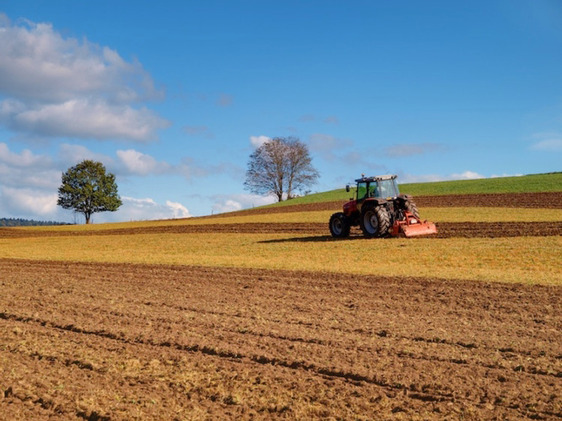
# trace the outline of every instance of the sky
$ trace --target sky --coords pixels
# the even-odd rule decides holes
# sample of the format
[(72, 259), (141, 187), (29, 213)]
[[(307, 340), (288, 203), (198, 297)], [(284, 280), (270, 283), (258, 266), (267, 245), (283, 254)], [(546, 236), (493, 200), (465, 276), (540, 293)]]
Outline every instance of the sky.
[(62, 173), (86, 158), (102, 162), (115, 176), (123, 205), (118, 211), (93, 214), (93, 223), (188, 217), (213, 214), (272, 203), (275, 197), (255, 195), (243, 188), (249, 155), (263, 142), (275, 137), (297, 137), (308, 146), (313, 164), (320, 174), (319, 182), (309, 188), (312, 193), (341, 188), (361, 175), (397, 174), (402, 183), (519, 175), (562, 170), (562, 2), (558, 0), (386, 1), (364, 0), (246, 0), (168, 1), (0, 0), (0, 217), (84, 223), (84, 217), (56, 205)]

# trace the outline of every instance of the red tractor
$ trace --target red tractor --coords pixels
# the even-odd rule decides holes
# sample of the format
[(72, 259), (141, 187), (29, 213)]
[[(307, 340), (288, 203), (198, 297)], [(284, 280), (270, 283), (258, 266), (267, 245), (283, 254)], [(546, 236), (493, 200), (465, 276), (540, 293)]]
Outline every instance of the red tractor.
[[(365, 177), (356, 180), (356, 197), (343, 205), (343, 212), (337, 212), (331, 216), (329, 224), (330, 231), (333, 237), (340, 238), (349, 237), (351, 226), (359, 226), (366, 237), (379, 237), (398, 236), (403, 233), (405, 237), (410, 237), (437, 233), (437, 229), (434, 223), (420, 220), (418, 210), (411, 195), (400, 194), (396, 180), (397, 175), (381, 175), (383, 176)], [(348, 193), (351, 186), (347, 185)]]

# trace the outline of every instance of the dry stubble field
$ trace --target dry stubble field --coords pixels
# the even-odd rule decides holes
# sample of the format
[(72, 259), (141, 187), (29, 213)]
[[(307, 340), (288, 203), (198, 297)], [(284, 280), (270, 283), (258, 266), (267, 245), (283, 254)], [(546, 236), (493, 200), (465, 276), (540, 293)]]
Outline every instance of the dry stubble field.
[[(53, 230), (0, 230), (0, 337), (0, 413), (6, 419), (272, 419), (562, 419), (562, 297), (560, 257), (561, 224), (556, 218), (511, 224), (505, 219), (466, 223), (459, 216), (440, 223), (440, 238), (330, 241), (326, 224), (313, 220), (302, 224), (266, 222), (253, 210), (254, 226), (246, 220), (219, 224), (220, 218), (163, 223), (158, 226), (76, 228)], [(153, 259), (142, 263), (112, 248), (124, 237), (132, 250), (144, 250), (147, 241), (167, 241), (177, 237), (203, 241), (206, 235), (220, 237), (229, 248), (234, 240), (261, 256), (252, 256), (265, 267), (244, 267), (226, 256), (232, 249), (219, 256), (198, 256), (200, 264), (169, 263), (161, 249), (153, 250)], [(368, 253), (359, 274), (346, 273), (337, 251), (353, 254), (364, 248), (367, 252), (413, 250), (426, 254), (424, 264), (434, 263), (436, 276), (416, 276), (416, 257), (402, 263), (412, 269), (385, 273)], [(482, 251), (509, 244), (519, 247), (526, 242), (533, 245), (522, 264), (505, 256), (506, 265), (499, 267), (509, 282), (487, 282), (485, 268), (466, 272)], [(337, 271), (305, 270), (281, 270), (267, 266), (267, 252), (301, 254), (304, 262), (308, 248), (331, 254)], [(452, 263), (440, 261), (439, 254), (456, 245), (465, 251), (457, 277), (446, 275)], [(80, 240), (100, 254), (97, 260), (69, 249)], [(548, 264), (543, 277), (531, 273)]]

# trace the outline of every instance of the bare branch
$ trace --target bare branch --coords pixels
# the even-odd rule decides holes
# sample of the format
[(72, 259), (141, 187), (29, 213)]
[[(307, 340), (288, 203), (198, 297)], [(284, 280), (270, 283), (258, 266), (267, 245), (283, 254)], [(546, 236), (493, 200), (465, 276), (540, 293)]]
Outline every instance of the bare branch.
[(286, 194), (288, 199), (294, 197), (294, 192), (299, 191), (317, 182), (320, 173), (312, 166), (312, 161), (307, 146), (295, 137), (283, 138), (278, 137), (266, 142), (254, 151), (250, 156), (244, 187), (253, 193), (275, 195), (280, 202)]

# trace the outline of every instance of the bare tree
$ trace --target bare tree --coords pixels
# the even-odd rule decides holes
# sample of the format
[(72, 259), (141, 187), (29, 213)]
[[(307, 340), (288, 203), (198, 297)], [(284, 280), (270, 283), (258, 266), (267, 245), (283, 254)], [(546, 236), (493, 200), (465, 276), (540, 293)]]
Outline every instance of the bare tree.
[(283, 200), (284, 194), (289, 199), (293, 198), (296, 192), (308, 187), (316, 182), (319, 176), (318, 172), (312, 165), (312, 161), (307, 146), (297, 138), (292, 137), (286, 138), (277, 137), (266, 142), (255, 150), (250, 156), (246, 175), (245, 188), (253, 193), (260, 194), (271, 194), (276, 196), (279, 202)]

